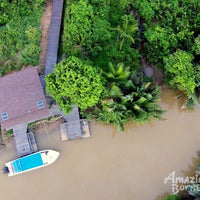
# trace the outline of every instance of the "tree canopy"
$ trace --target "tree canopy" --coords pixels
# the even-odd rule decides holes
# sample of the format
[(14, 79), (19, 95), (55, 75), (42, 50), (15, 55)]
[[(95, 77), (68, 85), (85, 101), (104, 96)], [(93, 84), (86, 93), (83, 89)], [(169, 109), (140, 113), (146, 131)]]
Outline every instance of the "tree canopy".
[[(109, 29), (110, 29), (110, 23), (106, 18), (108, 17), (108, 13), (107, 8), (101, 0), (101, 5), (103, 8), (97, 6), (95, 7), (86, 0), (80, 0), (80, 1), (72, 3), (67, 9), (66, 15), (65, 22), (63, 38), (63, 47), (65, 52), (69, 54), (75, 55), (79, 55), (79, 57), (81, 53), (88, 55), (96, 56), (102, 50), (103, 46), (107, 40), (111, 37)], [(95, 11), (98, 7), (100, 9)]]
[(193, 65), (192, 64), (193, 57), (192, 54), (190, 54), (181, 50), (178, 50), (173, 54), (166, 58), (164, 62), (165, 62), (165, 71), (167, 78), (168, 82), (172, 87), (176, 86), (181, 90), (185, 91), (188, 94), (186, 95), (190, 95), (193, 93), (196, 86), (195, 77), (195, 70)]
[(73, 56), (71, 56), (64, 61), (58, 64), (55, 69), (54, 73), (47, 76), (46, 79), (47, 86), (46, 87), (47, 91), (56, 101), (65, 112), (69, 112), (71, 108), (71, 105), (75, 104), (79, 107), (84, 110), (89, 107), (94, 106), (99, 100), (102, 96), (104, 91), (104, 81), (101, 75), (98, 70), (92, 67), (89, 62), (85, 61)]
[(199, 12), (200, 6), (200, 1), (192, 0), (191, 1), (185, 0), (165, 0), (167, 1), (159, 0), (135, 0), (133, 6), (138, 12), (143, 22), (143, 50), (142, 55), (152, 64), (156, 65), (164, 71), (165, 77), (165, 82), (171, 86), (176, 87), (181, 90), (186, 94), (190, 103), (186, 105), (191, 105), (191, 103), (195, 98), (196, 104), (198, 101), (196, 97), (200, 97), (200, 81), (199, 77), (200, 53), (200, 16)]

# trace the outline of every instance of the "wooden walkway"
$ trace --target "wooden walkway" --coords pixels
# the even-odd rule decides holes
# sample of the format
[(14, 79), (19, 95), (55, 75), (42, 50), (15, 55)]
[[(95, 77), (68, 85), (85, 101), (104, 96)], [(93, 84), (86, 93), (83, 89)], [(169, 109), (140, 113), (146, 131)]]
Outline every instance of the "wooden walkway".
[(71, 139), (82, 138), (82, 134), (80, 120), (79, 111), (77, 106), (73, 105), (73, 109), (67, 116), (66, 114), (67, 128), (67, 132), (66, 132), (68, 139)]
[(55, 64), (56, 66), (57, 61), (57, 57), (59, 42), (60, 31), (62, 15), (63, 5), (63, 0), (53, 0), (53, 5), (51, 19), (49, 34), (47, 51), (45, 67), (45, 76), (49, 74), (53, 73), (54, 69)]
[[(53, 6), (49, 34), (48, 45), (46, 58), (45, 69), (45, 73), (43, 78), (40, 79), (44, 79), (45, 76), (49, 74), (53, 73), (55, 66), (57, 62), (57, 57), (59, 42), (60, 31), (62, 16), (63, 4), (63, 0), (53, 0)], [(67, 115), (63, 112), (58, 111), (60, 110), (58, 106), (56, 106), (51, 109), (52, 113), (52, 115), (62, 115), (69, 124), (70, 124), (68, 128), (68, 137), (71, 139), (79, 137), (82, 135), (81, 130), (80, 119), (79, 114), (78, 107), (74, 105), (71, 113)], [(43, 87), (44, 89), (45, 87), (45, 82), (41, 80)]]
[(19, 125), (14, 127), (13, 130), (15, 142), (15, 144), (18, 156), (21, 156), (26, 155), (32, 153), (32, 152), (28, 139), (26, 132), (27, 134), (27, 125), (29, 124), (21, 124)]

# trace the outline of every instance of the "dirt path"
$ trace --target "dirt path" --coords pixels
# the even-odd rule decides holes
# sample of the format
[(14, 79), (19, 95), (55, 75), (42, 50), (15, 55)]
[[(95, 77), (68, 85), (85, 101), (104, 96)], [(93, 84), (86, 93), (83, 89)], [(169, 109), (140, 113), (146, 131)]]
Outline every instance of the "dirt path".
[(40, 30), (41, 28), (42, 34), (40, 44), (42, 51), (40, 55), (40, 64), (38, 66), (38, 70), (39, 74), (43, 74), (44, 70), (46, 56), (48, 40), (48, 35), (49, 31), (50, 23), (51, 18), (52, 10), (53, 1), (52, 0), (48, 0), (46, 5), (41, 21)]

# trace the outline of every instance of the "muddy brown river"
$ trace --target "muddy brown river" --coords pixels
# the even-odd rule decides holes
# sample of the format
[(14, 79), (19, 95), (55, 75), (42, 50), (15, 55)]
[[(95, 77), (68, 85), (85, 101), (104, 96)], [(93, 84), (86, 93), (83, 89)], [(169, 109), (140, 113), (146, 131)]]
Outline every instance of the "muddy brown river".
[[(167, 119), (163, 121), (154, 121), (141, 126), (137, 126), (128, 124), (124, 133), (118, 131), (111, 126), (107, 126), (102, 123), (91, 122), (91, 137), (88, 139), (61, 142), (59, 132), (59, 125), (49, 129), (42, 128), (36, 134), (39, 150), (49, 148), (59, 151), (61, 155), (55, 163), (47, 167), (23, 174), (12, 177), (0, 174), (0, 199), (3, 200), (102, 200), (160, 200), (164, 194), (171, 191), (170, 184), (163, 184), (163, 179), (175, 170), (177, 175), (185, 176), (192, 174), (198, 161), (197, 157), (197, 153), (200, 149), (200, 109), (198, 108), (191, 112), (182, 111), (180, 108), (181, 102), (176, 100), (177, 93), (168, 89), (163, 89), (161, 100), (161, 106), (168, 111), (164, 116)], [(6, 162), (17, 157), (12, 140), (5, 147), (0, 149), (0, 167)]]

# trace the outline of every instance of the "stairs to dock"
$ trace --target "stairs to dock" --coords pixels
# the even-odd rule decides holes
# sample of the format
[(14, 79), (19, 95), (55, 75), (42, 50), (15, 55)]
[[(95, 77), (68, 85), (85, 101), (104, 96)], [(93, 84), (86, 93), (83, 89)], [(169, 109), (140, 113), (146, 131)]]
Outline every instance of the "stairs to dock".
[(32, 152), (34, 152), (38, 151), (38, 149), (34, 134), (35, 133), (29, 132), (27, 134), (28, 139), (31, 149)]
[(27, 135), (27, 128), (28, 124), (21, 124), (14, 127), (13, 126), (13, 131), (15, 143), (15, 148), (16, 146), (17, 153), (19, 157), (30, 154), (37, 151), (37, 146), (34, 135), (33, 133), (28, 133)]

